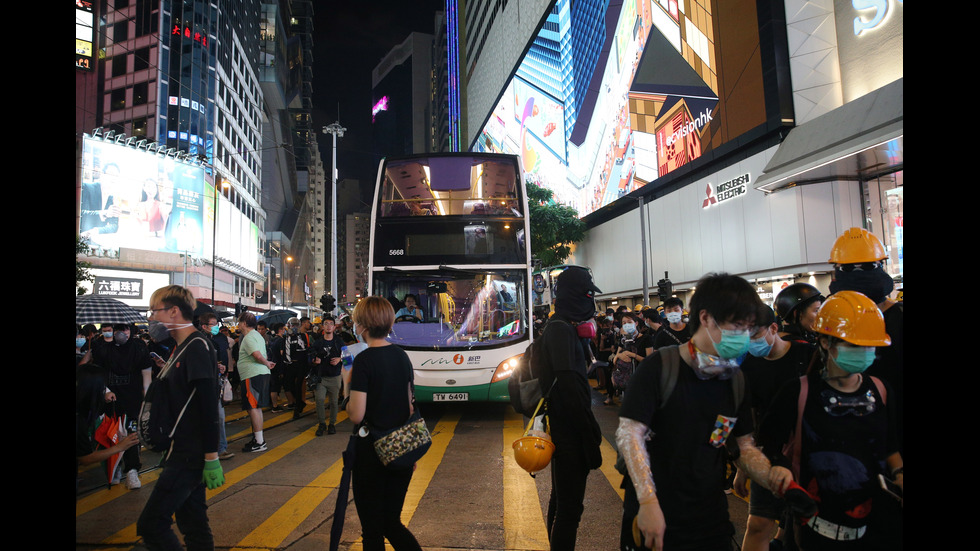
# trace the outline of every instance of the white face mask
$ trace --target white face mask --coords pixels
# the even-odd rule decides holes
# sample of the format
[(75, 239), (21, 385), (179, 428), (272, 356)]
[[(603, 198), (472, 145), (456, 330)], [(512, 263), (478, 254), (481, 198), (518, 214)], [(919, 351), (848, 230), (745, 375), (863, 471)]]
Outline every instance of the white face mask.
[(681, 323), (682, 319), (682, 312), (669, 312), (665, 315), (669, 323)]

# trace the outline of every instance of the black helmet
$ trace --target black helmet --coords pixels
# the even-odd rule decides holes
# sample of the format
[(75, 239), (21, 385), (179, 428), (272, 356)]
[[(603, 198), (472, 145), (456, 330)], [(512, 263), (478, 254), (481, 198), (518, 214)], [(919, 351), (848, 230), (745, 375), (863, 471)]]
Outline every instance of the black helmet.
[(790, 318), (791, 313), (799, 306), (805, 307), (816, 299), (822, 301), (824, 297), (821, 295), (819, 290), (813, 286), (805, 283), (796, 283), (785, 288), (776, 296), (774, 305), (776, 313), (781, 321), (788, 322), (792, 321)]

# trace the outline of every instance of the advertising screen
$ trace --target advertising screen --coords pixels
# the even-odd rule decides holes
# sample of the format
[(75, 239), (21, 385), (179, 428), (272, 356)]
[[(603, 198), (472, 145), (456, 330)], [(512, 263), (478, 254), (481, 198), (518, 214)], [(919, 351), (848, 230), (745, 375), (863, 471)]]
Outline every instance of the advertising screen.
[(205, 219), (205, 174), (203, 168), (127, 146), (87, 137), (83, 139), (80, 232), (92, 245), (107, 249), (129, 248), (153, 251), (184, 252), (196, 256), (209, 254), (210, 250), (205, 251), (205, 232), (210, 236), (212, 221)]
[(558, 0), (472, 146), (473, 151), (520, 153), (528, 179), (551, 190), (558, 201), (575, 208), (582, 217), (699, 159), (713, 149), (767, 122), (756, 0), (694, 1), (660, 0)]

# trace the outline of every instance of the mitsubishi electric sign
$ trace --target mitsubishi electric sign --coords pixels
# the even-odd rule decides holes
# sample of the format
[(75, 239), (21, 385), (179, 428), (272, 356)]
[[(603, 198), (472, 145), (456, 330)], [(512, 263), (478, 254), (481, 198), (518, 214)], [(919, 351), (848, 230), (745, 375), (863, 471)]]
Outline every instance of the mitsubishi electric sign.
[(733, 179), (714, 186), (709, 182), (706, 187), (706, 197), (703, 201), (702, 208), (706, 209), (713, 205), (718, 204), (743, 195), (747, 192), (748, 184), (751, 180), (749, 172)]

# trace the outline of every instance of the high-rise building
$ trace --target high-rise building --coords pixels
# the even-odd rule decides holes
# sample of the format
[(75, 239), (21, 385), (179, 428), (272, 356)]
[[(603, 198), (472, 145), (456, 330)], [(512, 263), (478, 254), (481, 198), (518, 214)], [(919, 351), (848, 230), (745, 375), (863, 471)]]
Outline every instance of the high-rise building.
[(391, 50), (372, 71), (373, 140), (377, 153), (387, 156), (429, 152), (432, 145), (431, 129), (432, 67), (431, 57), (433, 36), (425, 33), (413, 32), (402, 43)]

